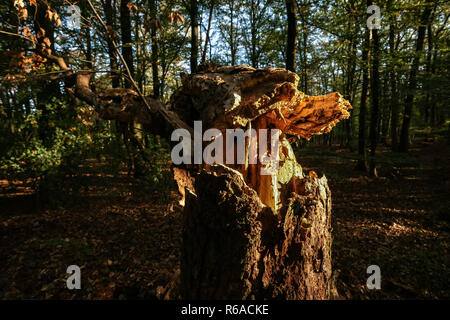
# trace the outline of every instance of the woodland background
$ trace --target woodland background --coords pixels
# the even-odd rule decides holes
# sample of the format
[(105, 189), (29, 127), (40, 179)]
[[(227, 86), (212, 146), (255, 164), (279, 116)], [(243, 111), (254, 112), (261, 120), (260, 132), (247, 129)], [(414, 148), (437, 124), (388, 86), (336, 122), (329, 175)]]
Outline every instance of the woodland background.
[[(297, 160), (304, 168), (329, 177), (333, 203), (333, 260), (339, 297), (344, 299), (391, 298), (449, 298), (450, 258), (449, 182), (450, 111), (449, 4), (445, 1), (373, 1), (218, 0), (208, 1), (108, 0), (72, 2), (63, 0), (1, 0), (0, 8), (0, 298), (177, 298), (181, 218), (176, 189), (170, 170), (170, 145), (165, 137), (154, 133), (152, 126), (101, 118), (92, 107), (74, 96), (68, 78), (54, 57), (62, 57), (72, 70), (90, 72), (93, 92), (108, 88), (133, 88), (130, 76), (143, 94), (166, 103), (180, 84), (180, 73), (191, 73), (206, 65), (249, 65), (256, 68), (281, 67), (296, 72), (300, 78), (299, 89), (310, 96), (339, 91), (353, 106), (350, 119), (341, 122), (330, 133), (296, 142)], [(71, 263), (82, 266), (85, 289), (74, 293), (65, 289), (66, 269)], [(370, 291), (365, 288), (366, 268), (372, 264), (380, 265), (383, 278), (382, 291)], [(373, 4), (381, 6), (381, 29), (368, 30), (366, 8)], [(129, 69), (127, 73), (115, 44)], [(95, 13), (105, 22), (105, 30)]]

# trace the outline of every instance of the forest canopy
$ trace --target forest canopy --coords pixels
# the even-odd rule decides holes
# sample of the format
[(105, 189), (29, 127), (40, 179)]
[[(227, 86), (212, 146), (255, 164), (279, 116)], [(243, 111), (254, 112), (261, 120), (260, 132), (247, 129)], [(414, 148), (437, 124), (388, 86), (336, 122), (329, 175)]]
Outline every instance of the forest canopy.
[[(143, 1), (87, 0), (74, 3), (69, 1), (11, 0), (0, 4), (1, 25), (0, 36), (0, 77), (2, 173), (11, 181), (28, 179), (34, 189), (43, 188), (47, 179), (58, 179), (58, 172), (81, 167), (86, 156), (108, 157), (113, 155), (118, 164), (127, 163), (129, 172), (139, 176), (151, 176), (155, 183), (162, 179), (161, 170), (153, 161), (164, 153), (154, 152), (163, 146), (171, 128), (188, 127), (171, 110), (171, 96), (181, 85), (182, 75), (207, 70), (220, 65), (248, 65), (255, 68), (280, 67), (298, 73), (298, 89), (308, 95), (319, 95), (337, 91), (353, 106), (349, 120), (341, 122), (334, 131), (312, 140), (322, 143), (336, 143), (359, 152), (358, 168), (376, 176), (376, 149), (381, 144), (395, 151), (407, 152), (413, 137), (430, 133), (448, 135), (449, 68), (448, 35), (449, 5), (444, 1), (385, 1), (372, 10), (373, 1), (262, 1), (258, 0), (168, 1), (147, 0)], [(374, 27), (367, 27), (374, 21), (378, 24)], [(379, 20), (373, 20), (374, 15), (379, 14)]]

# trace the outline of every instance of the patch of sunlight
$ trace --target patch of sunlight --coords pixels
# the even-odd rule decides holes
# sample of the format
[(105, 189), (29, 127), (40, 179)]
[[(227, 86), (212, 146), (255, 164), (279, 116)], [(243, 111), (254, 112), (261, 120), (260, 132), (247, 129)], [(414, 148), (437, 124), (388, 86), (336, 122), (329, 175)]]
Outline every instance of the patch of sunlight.
[(407, 226), (400, 224), (394, 222), (392, 225), (390, 225), (387, 231), (387, 234), (391, 236), (402, 236), (414, 234), (418, 234), (427, 235), (435, 237), (439, 236), (438, 235), (438, 233), (433, 231), (412, 226)]

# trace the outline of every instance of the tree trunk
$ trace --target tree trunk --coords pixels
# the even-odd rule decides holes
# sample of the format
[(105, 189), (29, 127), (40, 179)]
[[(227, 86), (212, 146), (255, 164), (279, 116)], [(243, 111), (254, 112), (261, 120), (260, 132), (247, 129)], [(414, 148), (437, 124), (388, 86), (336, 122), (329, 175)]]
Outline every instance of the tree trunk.
[[(83, 44), (85, 44), (85, 47), (83, 48), (85, 55), (86, 63), (86, 67), (91, 70), (93, 69), (93, 59), (91, 37), (91, 28), (86, 25), (87, 24), (82, 24), (81, 29), (81, 34), (83, 38)], [(89, 6), (84, 4), (80, 4), (81, 6), (80, 11), (81, 9), (81, 15), (84, 17), (88, 17), (92, 14), (90, 14)]]
[(362, 64), (363, 74), (360, 105), (359, 120), (358, 147), (359, 158), (356, 168), (358, 170), (367, 171), (366, 160), (366, 125), (367, 103), (367, 93), (369, 84), (368, 69), (369, 38), (369, 31), (370, 30), (366, 29), (365, 37), (365, 41), (363, 45), (362, 52)]
[(307, 54), (308, 50), (308, 42), (309, 28), (307, 27), (308, 23), (309, 3), (305, 2), (306, 1), (301, 1), (300, 6), (301, 30), (299, 43), (300, 51), (300, 55), (299, 53), (300, 59), (300, 88), (302, 88), (303, 92), (308, 93), (308, 58)]
[(284, 211), (276, 213), (269, 207), (263, 205), (256, 191), (248, 186), (238, 172), (225, 167), (214, 167), (208, 171), (204, 170), (195, 179), (195, 194), (188, 190), (183, 220), (183, 241), (181, 267), (181, 291), (184, 299), (312, 299), (328, 299), (330, 294), (331, 278), (331, 199), (326, 177), (320, 179), (309, 177), (298, 179), (295, 185), (299, 193), (286, 194)]
[(231, 61), (231, 65), (235, 65), (236, 64), (236, 60), (237, 44), (236, 45), (237, 40), (235, 37), (234, 22), (235, 8), (235, 4), (234, 0), (229, 1), (230, 19), (230, 41)]
[(108, 27), (108, 35), (107, 40), (109, 61), (111, 73), (111, 80), (112, 88), (120, 88), (120, 79), (119, 75), (117, 59), (117, 55), (112, 42), (117, 36), (115, 31), (116, 27), (114, 11), (110, 0), (102, 1), (104, 13), (105, 13), (105, 17), (106, 23)]
[(413, 104), (414, 100), (414, 96), (417, 84), (417, 73), (419, 65), (420, 60), (420, 56), (422, 52), (423, 48), (426, 29), (427, 22), (431, 13), (432, 9), (430, 6), (430, 2), (427, 2), (427, 5), (423, 12), (418, 30), (418, 36), (416, 44), (415, 55), (411, 66), (408, 84), (409, 83), (406, 97), (405, 102), (405, 107), (401, 131), (400, 141), (400, 145), (399, 147), (401, 152), (407, 152), (409, 145), (409, 131), (411, 120)]
[(286, 57), (286, 69), (293, 72), (296, 72), (296, 56), (297, 34), (297, 8), (295, 0), (286, 0), (287, 17), (288, 23)]
[[(356, 50), (357, 42), (353, 38), (351, 39), (348, 51), (350, 51), (348, 55), (345, 86), (344, 89), (344, 98), (348, 100), (352, 105), (353, 101), (354, 85), (354, 80), (356, 69)], [(346, 140), (344, 144), (345, 147), (351, 147), (352, 139), (352, 124), (351, 120), (344, 122)], [(349, 29), (352, 27), (349, 25)]]
[(195, 73), (197, 69), (198, 59), (198, 5), (197, 0), (190, 0), (190, 10), (191, 32), (191, 46), (190, 67), (191, 73)]
[(206, 62), (206, 56), (210, 39), (210, 33), (212, 21), (213, 13), (214, 12), (215, 0), (211, 0), (209, 6), (210, 4), (209, 10), (208, 23), (205, 40), (205, 44), (203, 49), (201, 62), (203, 63)]
[[(122, 50), (122, 54), (125, 61), (128, 67), (133, 78), (134, 78), (134, 68), (132, 46), (131, 25), (130, 10), (128, 6), (131, 2), (127, 0), (121, 0), (120, 7), (120, 20), (121, 28)], [(125, 83), (125, 88), (132, 88), (132, 85), (129, 79), (126, 79), (124, 83)]]
[(370, 131), (369, 135), (370, 145), (370, 150), (369, 173), (372, 176), (377, 176), (376, 169), (375, 157), (378, 138), (379, 107), (380, 86), (379, 67), (379, 38), (377, 28), (372, 30), (372, 66), (371, 70), (372, 70), (370, 77), (371, 77), (371, 87), (370, 91), (371, 95), (371, 108)]
[[(172, 97), (171, 104), (175, 111), (184, 112), (191, 117), (180, 115), (189, 125), (195, 120), (201, 120), (205, 130), (209, 128), (216, 128), (223, 131), (228, 128), (249, 128), (256, 130), (256, 135), (232, 149), (224, 148), (225, 155), (242, 146), (245, 150), (245, 161), (241, 164), (230, 164), (198, 165), (187, 167), (174, 167), (174, 174), (184, 198), (183, 237), (181, 268), (181, 288), (183, 299), (262, 299), (269, 298), (292, 299), (329, 299), (331, 283), (331, 236), (330, 231), (331, 199), (326, 177), (318, 178), (315, 173), (304, 175), (285, 134), (298, 135), (308, 139), (313, 135), (328, 132), (339, 121), (348, 117), (349, 102), (336, 93), (318, 97), (310, 97), (297, 90), (299, 76), (283, 69), (257, 69), (241, 66), (236, 67), (221, 67), (214, 71), (187, 76), (182, 79), (183, 85)], [(282, 131), (278, 150), (273, 151), (279, 154), (279, 167), (270, 175), (261, 175), (262, 163), (250, 164), (249, 150), (260, 148), (262, 139), (259, 129), (276, 128)], [(217, 96), (224, 97), (218, 101)]]
[(392, 151), (398, 151), (398, 118), (399, 114), (398, 101), (397, 76), (396, 72), (397, 72), (396, 64), (395, 37), (395, 17), (390, 17), (391, 21), (389, 29), (389, 50), (391, 58), (390, 75), (391, 95), (390, 99), (391, 109), (391, 145)]
[[(38, 121), (38, 133), (39, 137), (43, 142), (45, 146), (49, 146), (52, 144), (55, 133), (55, 127), (50, 125), (50, 111), (47, 106), (55, 98), (60, 96), (60, 83), (56, 81), (43, 81), (41, 90), (38, 90), (36, 95), (37, 101), (36, 109), (42, 111), (41, 116)], [(37, 52), (43, 52), (46, 50), (51, 50), (51, 54), (54, 54), (55, 48), (54, 25), (46, 16), (46, 7), (42, 5), (37, 6), (36, 17), (34, 23), (34, 27), (36, 34), (42, 28), (44, 31), (45, 37), (39, 37), (37, 45)], [(49, 40), (50, 46), (43, 40), (45, 39)]]
[(252, 0), (250, 4), (250, 19), (251, 27), (250, 25), (251, 33), (251, 42), (250, 40), (251, 45), (250, 52), (251, 52), (250, 56), (251, 64), (252, 67), (257, 68), (258, 66), (258, 60), (256, 47), (257, 39), (257, 31), (256, 26), (257, 20), (256, 22), (257, 10), (258, 10), (257, 5), (254, 0)]
[(391, 112), (390, 110), (390, 106), (388, 102), (388, 96), (389, 88), (388, 90), (389, 82), (389, 78), (388, 74), (385, 74), (383, 78), (383, 87), (381, 91), (382, 93), (382, 102), (380, 103), (381, 107), (380, 116), (380, 141), (383, 145), (387, 146), (387, 137), (389, 129), (390, 121), (390, 116)]
[[(158, 58), (159, 52), (157, 36), (157, 28), (151, 28), (151, 51), (152, 49), (151, 56), (152, 74), (153, 90), (153, 98), (157, 100), (160, 96), (160, 83), (158, 69)], [(157, 11), (157, 0), (150, 0), (149, 3), (150, 11), (150, 15), (151, 19), (156, 19)]]

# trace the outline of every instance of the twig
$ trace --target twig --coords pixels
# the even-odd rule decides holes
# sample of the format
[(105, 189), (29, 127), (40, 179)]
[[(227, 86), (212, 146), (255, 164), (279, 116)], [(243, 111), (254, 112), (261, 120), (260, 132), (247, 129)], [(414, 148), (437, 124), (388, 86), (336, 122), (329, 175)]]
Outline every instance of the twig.
[(29, 38), (24, 36), (17, 33), (8, 32), (6, 31), (0, 30), (0, 33), (13, 36), (19, 37), (29, 41), (33, 43), (34, 45), (34, 42)]

